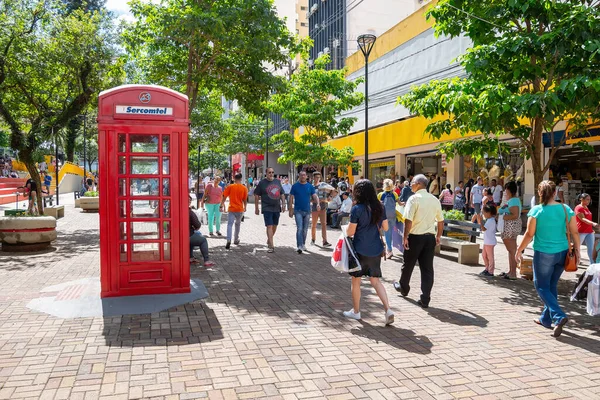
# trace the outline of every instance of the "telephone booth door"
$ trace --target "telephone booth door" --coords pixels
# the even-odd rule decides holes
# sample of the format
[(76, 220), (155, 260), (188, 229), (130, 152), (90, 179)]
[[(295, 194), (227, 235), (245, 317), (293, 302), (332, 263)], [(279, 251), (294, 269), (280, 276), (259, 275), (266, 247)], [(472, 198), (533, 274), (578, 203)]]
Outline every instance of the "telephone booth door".
[[(187, 129), (165, 120), (141, 115), (134, 118), (127, 114), (122, 118), (116, 113), (115, 124), (99, 124), (100, 167), (105, 176), (100, 185), (102, 292), (103, 297), (114, 296), (189, 292), (189, 245), (187, 171)], [(126, 95), (124, 99), (115, 99), (116, 103), (122, 102), (127, 105), (130, 101)], [(160, 97), (158, 93), (152, 93), (151, 98)], [(114, 105), (106, 110), (116, 109)], [(161, 104), (169, 100), (162, 99)]]

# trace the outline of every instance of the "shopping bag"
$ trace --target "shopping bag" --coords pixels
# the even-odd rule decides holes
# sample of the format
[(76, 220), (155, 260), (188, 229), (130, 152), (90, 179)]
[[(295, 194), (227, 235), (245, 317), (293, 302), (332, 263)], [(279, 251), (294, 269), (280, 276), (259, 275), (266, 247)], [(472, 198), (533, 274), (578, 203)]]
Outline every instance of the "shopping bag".
[(504, 228), (504, 214), (499, 214), (498, 216), (497, 227), (497, 231), (501, 233), (503, 232)]
[(331, 265), (337, 270), (341, 272), (346, 272), (348, 269), (348, 250), (346, 245), (345, 238), (344, 234), (342, 233), (337, 241), (332, 254), (331, 261)]
[(208, 224), (208, 219), (207, 214), (205, 210), (194, 210), (201, 224), (204, 225)]
[(587, 310), (588, 314), (592, 316), (596, 316), (600, 315), (600, 274), (595, 274), (593, 279), (588, 285), (587, 306)]
[(356, 253), (352, 244), (352, 240), (346, 236), (346, 232), (345, 227), (342, 227), (342, 232), (333, 250), (331, 261), (331, 265), (337, 270), (341, 272), (355, 272), (361, 270), (361, 266)]

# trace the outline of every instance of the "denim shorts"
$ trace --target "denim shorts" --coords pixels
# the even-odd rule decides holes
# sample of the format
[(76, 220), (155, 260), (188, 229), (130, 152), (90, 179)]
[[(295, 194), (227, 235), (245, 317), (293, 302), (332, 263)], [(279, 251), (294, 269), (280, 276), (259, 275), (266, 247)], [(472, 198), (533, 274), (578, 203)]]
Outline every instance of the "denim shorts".
[(265, 221), (265, 226), (277, 226), (279, 223), (280, 216), (280, 212), (276, 212), (264, 211), (263, 213), (264, 223)]

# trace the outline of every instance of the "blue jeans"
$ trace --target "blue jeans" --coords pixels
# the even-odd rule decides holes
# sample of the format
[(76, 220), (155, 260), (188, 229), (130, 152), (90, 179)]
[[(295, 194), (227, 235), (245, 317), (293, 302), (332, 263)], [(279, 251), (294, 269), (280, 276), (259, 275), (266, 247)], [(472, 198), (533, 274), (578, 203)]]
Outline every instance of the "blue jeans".
[(567, 250), (561, 252), (551, 254), (538, 251), (534, 251), (533, 266), (533, 277), (534, 285), (540, 298), (544, 304), (544, 308), (540, 317), (540, 321), (545, 327), (550, 327), (552, 323), (556, 324), (566, 317), (566, 315), (559, 306), (557, 296), (557, 285), (560, 277), (564, 270), (564, 266)]
[(297, 247), (302, 248), (305, 244), (311, 216), (311, 211), (304, 211), (294, 210), (294, 214), (296, 225), (297, 225), (296, 234)]
[(209, 260), (209, 256), (208, 243), (206, 238), (197, 230), (190, 238), (190, 258), (193, 258), (193, 253), (194, 247), (200, 247), (203, 258), (205, 262)]
[(392, 243), (393, 231), (395, 224), (395, 218), (392, 224), (388, 219), (388, 229), (384, 234), (387, 250), (389, 252), (393, 251)]
[(593, 251), (595, 238), (595, 234), (593, 233), (579, 233), (580, 241), (581, 245), (585, 243), (587, 250), (588, 256), (590, 261), (589, 263), (590, 265), (594, 263), (593, 256)]

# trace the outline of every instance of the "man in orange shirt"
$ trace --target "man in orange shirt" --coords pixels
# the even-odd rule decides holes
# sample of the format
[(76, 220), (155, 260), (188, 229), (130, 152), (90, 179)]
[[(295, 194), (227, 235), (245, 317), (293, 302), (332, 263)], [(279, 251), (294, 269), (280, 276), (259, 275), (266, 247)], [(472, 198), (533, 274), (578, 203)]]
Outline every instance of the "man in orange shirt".
[(239, 236), (240, 227), (242, 218), (247, 209), (248, 190), (242, 183), (242, 175), (238, 173), (234, 178), (234, 184), (227, 186), (222, 197), (221, 207), (224, 209), (225, 200), (229, 197), (228, 221), (227, 232), (227, 238), (226, 249), (230, 249), (231, 243), (233, 225), (235, 221), (234, 245), (238, 245), (240, 243)]

